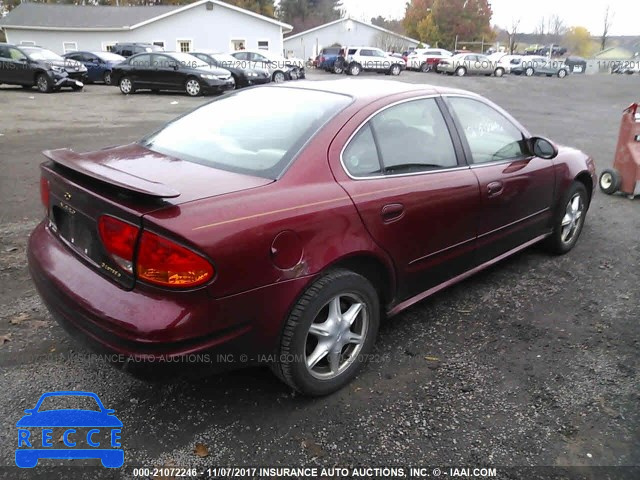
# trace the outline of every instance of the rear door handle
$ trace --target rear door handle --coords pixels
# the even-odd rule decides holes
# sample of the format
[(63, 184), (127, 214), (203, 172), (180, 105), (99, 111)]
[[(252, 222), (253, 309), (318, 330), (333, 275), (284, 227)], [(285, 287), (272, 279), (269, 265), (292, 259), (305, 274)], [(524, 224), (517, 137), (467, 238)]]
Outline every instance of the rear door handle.
[(494, 181), (496, 182), (492, 182), (487, 185), (487, 193), (489, 197), (492, 197), (497, 196), (501, 194), (504, 188), (503, 182), (499, 181)]
[(388, 204), (383, 207), (381, 211), (381, 217), (385, 223), (391, 222), (400, 219), (404, 214), (404, 205), (399, 203), (394, 203), (392, 204)]

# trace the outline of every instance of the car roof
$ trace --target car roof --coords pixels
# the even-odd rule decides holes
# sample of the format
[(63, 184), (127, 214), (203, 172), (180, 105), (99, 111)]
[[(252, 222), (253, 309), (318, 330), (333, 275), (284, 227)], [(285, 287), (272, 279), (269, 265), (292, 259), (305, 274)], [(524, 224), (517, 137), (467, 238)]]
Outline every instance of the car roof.
[(434, 94), (462, 94), (472, 96), (478, 96), (470, 92), (459, 89), (444, 87), (438, 87), (426, 84), (412, 84), (390, 80), (360, 79), (351, 79), (347, 78), (338, 80), (324, 80), (308, 82), (288, 83), (273, 86), (277, 88), (293, 88), (323, 91), (330, 93), (345, 94), (357, 99), (368, 99), (410, 92), (418, 92), (425, 95)]

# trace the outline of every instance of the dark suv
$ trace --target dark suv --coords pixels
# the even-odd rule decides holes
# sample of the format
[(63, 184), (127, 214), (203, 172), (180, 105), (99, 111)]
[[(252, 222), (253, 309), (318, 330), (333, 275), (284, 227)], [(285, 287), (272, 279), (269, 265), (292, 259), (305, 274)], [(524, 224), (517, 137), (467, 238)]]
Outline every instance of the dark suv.
[(78, 61), (66, 59), (49, 50), (43, 48), (30, 46), (18, 46), (4, 43), (0, 43), (0, 84), (20, 85), (27, 89), (37, 85), (38, 90), (44, 93), (56, 91), (63, 87), (70, 87), (75, 90), (79, 90), (83, 88), (87, 73), (86, 67)]
[(164, 49), (157, 45), (149, 43), (118, 43), (112, 47), (111, 52), (120, 55), (124, 57), (129, 57), (135, 54), (142, 53), (146, 53), (164, 51)]

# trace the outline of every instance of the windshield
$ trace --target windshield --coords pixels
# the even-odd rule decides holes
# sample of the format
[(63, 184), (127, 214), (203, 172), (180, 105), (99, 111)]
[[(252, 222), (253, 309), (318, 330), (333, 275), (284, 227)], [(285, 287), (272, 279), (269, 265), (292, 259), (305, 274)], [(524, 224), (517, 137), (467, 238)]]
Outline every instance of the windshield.
[(139, 142), (144, 146), (154, 151), (184, 160), (234, 172), (275, 179), (281, 175), (295, 155), (326, 121), (349, 104), (351, 99), (347, 96), (325, 92), (294, 88), (265, 87), (239, 92), (219, 98), (170, 123), (160, 130)]
[(125, 60), (125, 57), (109, 52), (94, 52), (95, 55), (103, 60), (108, 61), (121, 61)]
[(23, 46), (23, 51), (33, 60), (48, 60), (65, 61), (62, 57), (49, 50), (38, 48), (24, 48)]
[(200, 59), (192, 55), (185, 53), (169, 53), (165, 54), (176, 60), (182, 64), (188, 66), (192, 68), (205, 67), (210, 67), (207, 63)]

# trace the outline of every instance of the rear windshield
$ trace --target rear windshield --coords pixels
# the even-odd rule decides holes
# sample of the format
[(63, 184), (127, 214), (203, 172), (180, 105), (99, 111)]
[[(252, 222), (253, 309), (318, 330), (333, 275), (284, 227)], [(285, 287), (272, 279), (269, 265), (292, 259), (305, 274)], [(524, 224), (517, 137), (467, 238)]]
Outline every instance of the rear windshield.
[(323, 49), (323, 54), (326, 55), (336, 55), (340, 53), (341, 49), (342, 48), (337, 47), (333, 47), (331, 48), (327, 48)]
[(251, 89), (223, 96), (177, 119), (152, 135), (141, 140), (141, 144), (153, 151), (185, 160), (229, 171), (274, 179), (280, 177), (298, 151), (328, 120), (351, 102), (351, 97), (327, 92), (281, 87), (264, 87), (256, 89)]

